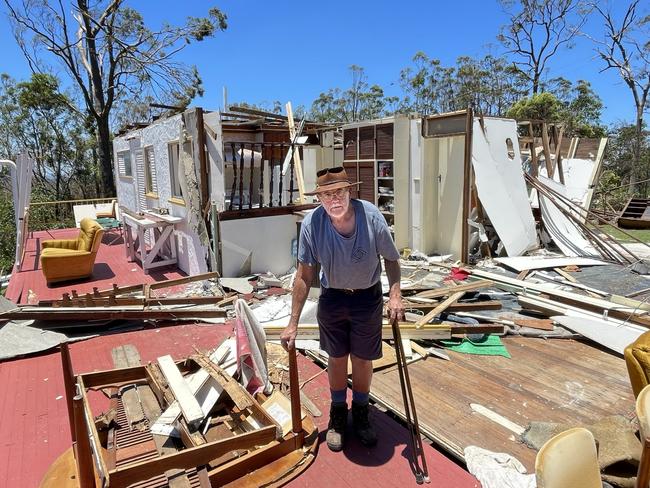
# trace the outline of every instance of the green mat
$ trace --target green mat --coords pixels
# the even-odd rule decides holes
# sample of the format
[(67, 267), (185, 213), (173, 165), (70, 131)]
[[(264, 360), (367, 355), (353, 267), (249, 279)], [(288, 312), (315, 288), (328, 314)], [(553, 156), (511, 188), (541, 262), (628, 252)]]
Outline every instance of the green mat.
[(489, 334), (480, 339), (471, 339), (467, 338), (446, 340), (442, 340), (441, 343), (447, 348), (453, 351), (461, 353), (481, 355), (502, 356), (508, 358), (512, 358), (498, 335)]

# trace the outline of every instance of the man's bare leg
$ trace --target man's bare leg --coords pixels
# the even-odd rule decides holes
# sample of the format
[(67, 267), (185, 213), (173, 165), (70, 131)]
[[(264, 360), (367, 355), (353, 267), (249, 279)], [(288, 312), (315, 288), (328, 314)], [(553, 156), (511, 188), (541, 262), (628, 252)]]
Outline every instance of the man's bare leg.
[(347, 389), (348, 363), (348, 355), (344, 356), (335, 358), (330, 356), (328, 359), (328, 374), (330, 389), (336, 391)]
[(348, 355), (340, 357), (329, 357), (328, 362), (328, 375), (332, 401), (330, 411), (330, 416), (326, 438), (328, 447), (333, 451), (339, 451), (343, 449), (348, 416), (347, 395)]
[(354, 355), (350, 355), (352, 366), (352, 381), (353, 391), (366, 394), (369, 393), (370, 389), (373, 371), (372, 361), (359, 358)]

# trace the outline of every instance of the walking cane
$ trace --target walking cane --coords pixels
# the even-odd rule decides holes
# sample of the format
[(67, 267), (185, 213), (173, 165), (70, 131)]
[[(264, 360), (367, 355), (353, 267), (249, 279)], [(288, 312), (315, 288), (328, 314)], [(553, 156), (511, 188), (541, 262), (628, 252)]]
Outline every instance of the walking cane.
[(405, 412), (407, 427), (409, 431), (412, 449), (414, 458), (413, 461), (416, 480), (417, 484), (430, 483), (423, 445), (422, 439), (420, 433), (416, 410), (409, 376), (406, 358), (404, 353), (398, 319), (396, 318), (392, 320), (392, 328), (395, 345), (395, 351)]

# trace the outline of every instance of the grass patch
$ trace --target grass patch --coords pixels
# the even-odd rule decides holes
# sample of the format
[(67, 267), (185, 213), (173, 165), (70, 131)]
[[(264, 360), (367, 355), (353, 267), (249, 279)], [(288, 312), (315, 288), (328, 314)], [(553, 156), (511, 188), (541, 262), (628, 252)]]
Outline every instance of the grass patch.
[[(635, 242), (633, 239), (624, 233), (616, 227), (611, 225), (602, 225), (599, 229), (605, 232), (621, 242)], [(633, 236), (637, 239), (644, 242), (650, 242), (650, 229), (626, 229), (624, 231)]]

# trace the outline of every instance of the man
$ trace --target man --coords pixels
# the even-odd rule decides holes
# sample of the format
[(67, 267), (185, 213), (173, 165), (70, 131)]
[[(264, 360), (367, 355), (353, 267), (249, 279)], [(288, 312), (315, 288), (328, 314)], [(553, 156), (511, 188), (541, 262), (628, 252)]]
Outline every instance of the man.
[(352, 414), (354, 430), (364, 446), (371, 447), (377, 443), (377, 435), (368, 417), (368, 400), (373, 370), (371, 361), (382, 357), (382, 325), (383, 297), (380, 279), (381, 271), (380, 255), (384, 259), (390, 290), (388, 304), (391, 319), (403, 317), (404, 309), (401, 296), (400, 281), (399, 254), (392, 239), (385, 219), (376, 207), (367, 201), (351, 199), (349, 188), (359, 184), (350, 182), (343, 167), (334, 167), (317, 172), (317, 188), (306, 195), (316, 195), (322, 205), (305, 217), (300, 234), (298, 258), (299, 262), (293, 289), (291, 319), (281, 337), (284, 348), (293, 348), (297, 333), (298, 321), (316, 272), (316, 264), (321, 266), (320, 282), (321, 288), (317, 314), (321, 348), (328, 353), (328, 375), (331, 393), (330, 417), (326, 439), (329, 449), (339, 451), (343, 448), (348, 415), (347, 394), (348, 356), (352, 365)]

